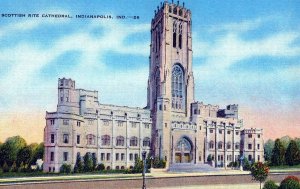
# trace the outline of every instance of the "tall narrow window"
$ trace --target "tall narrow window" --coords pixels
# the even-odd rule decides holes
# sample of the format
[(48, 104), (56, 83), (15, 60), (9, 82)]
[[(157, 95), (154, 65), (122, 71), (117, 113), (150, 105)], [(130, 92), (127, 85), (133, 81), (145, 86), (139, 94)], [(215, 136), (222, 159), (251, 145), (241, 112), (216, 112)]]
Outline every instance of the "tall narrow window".
[(175, 20), (173, 23), (173, 47), (176, 48), (176, 38), (177, 28), (177, 24)]
[(180, 23), (179, 28), (179, 48), (182, 49), (182, 23)]
[(172, 74), (172, 107), (175, 109), (183, 109), (184, 107), (183, 103), (184, 101), (184, 91), (183, 86), (184, 88), (183, 79), (183, 71), (181, 67), (177, 64), (173, 67)]

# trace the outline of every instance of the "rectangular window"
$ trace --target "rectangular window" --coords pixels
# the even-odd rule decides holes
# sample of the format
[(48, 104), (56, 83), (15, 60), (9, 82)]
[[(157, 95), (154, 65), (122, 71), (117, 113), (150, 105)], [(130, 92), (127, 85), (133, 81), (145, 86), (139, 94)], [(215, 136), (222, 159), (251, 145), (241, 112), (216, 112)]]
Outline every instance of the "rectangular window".
[(64, 134), (63, 137), (63, 143), (68, 144), (69, 142), (69, 134)]
[(69, 134), (63, 134), (63, 143), (67, 144), (68, 142), (69, 144)]
[(150, 124), (149, 123), (145, 123), (144, 125), (145, 129), (149, 129), (150, 128)]
[(213, 133), (213, 129), (210, 129), (210, 133)]
[(239, 133), (240, 132), (236, 131), (236, 135), (239, 135)]
[(64, 119), (63, 121), (63, 125), (69, 125), (69, 120), (68, 119)]
[(80, 135), (77, 135), (77, 144), (80, 144)]
[(135, 159), (134, 157), (135, 161), (138, 159), (138, 154), (135, 154)]
[(107, 153), (107, 161), (110, 161), (110, 153)]
[(258, 161), (260, 161), (260, 155), (258, 155), (257, 158)]
[(77, 126), (80, 127), (81, 123), (80, 121), (77, 121)]
[(257, 144), (257, 148), (259, 151), (260, 148), (260, 144)]
[(54, 152), (51, 152), (50, 155), (50, 161), (54, 161)]
[(105, 126), (109, 126), (109, 121), (107, 120), (103, 120), (103, 125)]
[(119, 161), (119, 153), (116, 153), (116, 161)]
[(132, 128), (136, 128), (137, 123), (135, 122), (131, 122), (131, 124)]
[(55, 120), (53, 119), (50, 120), (50, 125), (54, 125), (55, 124)]
[(88, 125), (93, 125), (93, 120), (91, 119), (89, 120), (88, 121)]
[(222, 130), (219, 130), (219, 134), (222, 134)]
[(51, 143), (54, 143), (55, 141), (55, 135), (53, 134), (51, 134)]
[(231, 131), (227, 131), (227, 134), (231, 134)]
[(252, 149), (252, 144), (248, 144), (248, 149)]
[(123, 153), (121, 153), (121, 161), (123, 161), (125, 157), (125, 154)]
[(252, 138), (252, 134), (248, 134), (248, 138)]
[(101, 161), (104, 161), (105, 159), (105, 153), (101, 153)]
[(248, 160), (251, 161), (252, 161), (252, 155), (248, 155)]
[(118, 121), (117, 124), (120, 128), (121, 127), (123, 126), (123, 122), (122, 121)]
[(68, 159), (68, 152), (64, 152), (63, 155), (64, 161), (67, 161)]
[(165, 128), (167, 128), (167, 123), (165, 123)]
[(133, 154), (131, 152), (129, 155), (129, 160), (132, 161), (133, 159)]
[(257, 138), (260, 138), (260, 134), (256, 135), (259, 137)]

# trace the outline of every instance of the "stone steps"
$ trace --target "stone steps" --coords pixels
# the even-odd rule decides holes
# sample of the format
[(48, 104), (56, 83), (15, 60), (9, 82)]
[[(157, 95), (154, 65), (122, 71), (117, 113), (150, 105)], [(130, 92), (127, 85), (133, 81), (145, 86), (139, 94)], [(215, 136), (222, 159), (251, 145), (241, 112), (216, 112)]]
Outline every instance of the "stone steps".
[(216, 168), (215, 168), (207, 164), (202, 164), (184, 163), (173, 163), (175, 164), (171, 164), (168, 170), (170, 172), (215, 172), (221, 170)]

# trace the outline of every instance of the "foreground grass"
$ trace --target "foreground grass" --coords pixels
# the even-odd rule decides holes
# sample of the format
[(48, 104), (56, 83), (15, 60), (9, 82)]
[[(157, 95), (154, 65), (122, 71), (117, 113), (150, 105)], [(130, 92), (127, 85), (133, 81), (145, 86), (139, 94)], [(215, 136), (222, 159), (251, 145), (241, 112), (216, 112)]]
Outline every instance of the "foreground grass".
[(141, 178), (141, 174), (98, 174), (100, 173), (96, 174), (89, 173), (91, 174), (68, 174), (70, 175), (62, 174), (49, 174), (45, 176), (42, 175), (30, 177), (25, 177), (1, 178), (0, 180), (0, 184), (22, 182), (31, 182), (48, 181), (52, 181), (71, 180), (76, 180), (95, 179), (111, 179), (120, 178), (124, 179), (129, 178)]
[(296, 171), (300, 171), (300, 164), (292, 166), (287, 165), (275, 166), (270, 166), (270, 172), (285, 172)]

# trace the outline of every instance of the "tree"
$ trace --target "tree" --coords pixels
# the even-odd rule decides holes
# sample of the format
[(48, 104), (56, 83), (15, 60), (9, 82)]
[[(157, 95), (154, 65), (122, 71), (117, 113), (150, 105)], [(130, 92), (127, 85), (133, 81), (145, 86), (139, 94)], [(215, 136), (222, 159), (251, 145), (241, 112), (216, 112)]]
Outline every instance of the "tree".
[(243, 163), (243, 170), (247, 170), (247, 171), (251, 169), (251, 165), (248, 159), (246, 158), (244, 158)]
[(135, 173), (142, 173), (143, 171), (143, 161), (139, 158), (138, 157), (135, 161), (135, 162), (132, 172)]
[(30, 146), (27, 146), (25, 147), (20, 150), (19, 151), (17, 155), (17, 165), (20, 165), (22, 161), (23, 163), (28, 165), (31, 161), (32, 157), (32, 150)]
[(261, 189), (261, 183), (265, 181), (267, 179), (269, 171), (269, 167), (265, 164), (261, 162), (255, 162), (251, 167), (250, 172), (251, 170), (251, 174), (254, 180), (259, 181), (260, 185), (260, 189)]
[(11, 167), (10, 170), (12, 172), (17, 172), (18, 170), (18, 166), (17, 168), (16, 162), (14, 162)]
[(299, 159), (300, 153), (295, 140), (291, 140), (286, 151), (285, 155), (286, 163), (290, 166), (292, 166), (298, 163)]
[(286, 150), (291, 140), (291, 137), (287, 136), (283, 136), (285, 137), (281, 137), (280, 140), (283, 145)]
[(93, 171), (92, 170), (93, 166), (93, 162), (91, 156), (91, 154), (90, 153), (86, 153), (84, 157), (84, 171), (87, 172)]
[(39, 159), (43, 159), (44, 155), (44, 144), (43, 142), (37, 145), (38, 146), (33, 145), (33, 153), (32, 157), (31, 164), (36, 164), (36, 161)]
[(26, 142), (22, 137), (18, 136), (13, 136), (15, 137), (10, 137), (6, 140), (4, 144), (2, 145), (0, 155), (1, 153), (0, 160), (0, 164), (2, 164), (5, 162), (10, 166), (12, 165), (14, 161), (17, 161), (17, 155), (20, 150), (26, 146)]
[(93, 171), (96, 170), (97, 166), (97, 158), (95, 154), (93, 152), (92, 157), (93, 166), (92, 169)]
[(274, 148), (272, 152), (271, 161), (272, 165), (278, 166), (279, 165), (283, 165), (285, 161), (285, 149), (281, 141), (279, 140), (281, 139), (276, 139), (275, 141)]
[(78, 153), (76, 158), (76, 162), (74, 167), (74, 171), (75, 173), (79, 173), (83, 172), (83, 164), (80, 154)]
[(275, 142), (273, 140), (269, 139), (264, 145), (264, 149), (265, 161), (271, 162), (272, 153), (273, 147), (274, 149), (274, 144)]
[(7, 163), (5, 162), (4, 161), (3, 168), (3, 172), (9, 172), (9, 167)]

